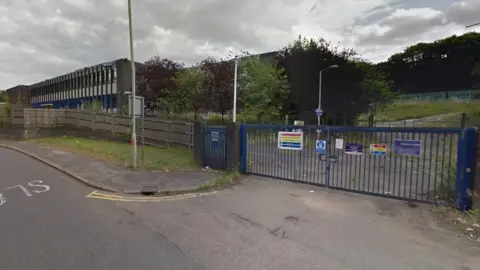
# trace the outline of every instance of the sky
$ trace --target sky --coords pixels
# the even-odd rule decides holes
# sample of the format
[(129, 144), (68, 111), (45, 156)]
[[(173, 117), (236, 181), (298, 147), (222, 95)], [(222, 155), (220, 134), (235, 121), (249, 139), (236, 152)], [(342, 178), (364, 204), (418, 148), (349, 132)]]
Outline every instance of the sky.
[[(135, 47), (135, 60), (143, 62), (156, 55), (192, 65), (210, 56), (217, 58), (229, 56), (244, 50), (254, 53), (268, 52), (283, 48), (300, 35), (315, 38), (321, 37), (335, 44), (354, 49), (365, 59), (374, 62), (384, 61), (391, 55), (419, 42), (429, 42), (452, 35), (480, 29), (465, 29), (466, 25), (480, 22), (480, 0), (256, 0), (132, 0)], [(0, 0), (0, 89), (6, 89), (19, 84), (31, 84), (87, 66), (122, 58), (129, 58), (128, 12), (126, 0)]]

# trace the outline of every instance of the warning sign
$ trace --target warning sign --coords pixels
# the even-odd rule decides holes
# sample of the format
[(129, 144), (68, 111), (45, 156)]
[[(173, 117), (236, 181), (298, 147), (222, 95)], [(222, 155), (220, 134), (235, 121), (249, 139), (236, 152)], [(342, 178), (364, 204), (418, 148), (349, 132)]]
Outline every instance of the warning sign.
[(370, 144), (370, 154), (372, 155), (381, 156), (385, 156), (387, 152), (387, 145), (385, 144)]

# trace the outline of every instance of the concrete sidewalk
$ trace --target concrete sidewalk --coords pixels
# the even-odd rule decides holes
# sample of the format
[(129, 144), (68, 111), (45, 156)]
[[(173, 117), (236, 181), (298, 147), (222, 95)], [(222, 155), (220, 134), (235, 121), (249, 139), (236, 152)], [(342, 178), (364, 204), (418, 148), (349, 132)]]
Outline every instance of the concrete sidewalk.
[(220, 177), (222, 174), (217, 172), (200, 170), (192, 171), (187, 171), (157, 172), (147, 171), (135, 172), (123, 167), (95, 159), (82, 155), (46, 147), (30, 142), (22, 142), (6, 140), (0, 141), (0, 147), (13, 150), (34, 158), (55, 168), (94, 188), (107, 191), (134, 194), (138, 194), (144, 191), (154, 191), (161, 192), (185, 190), (191, 190), (202, 186)]

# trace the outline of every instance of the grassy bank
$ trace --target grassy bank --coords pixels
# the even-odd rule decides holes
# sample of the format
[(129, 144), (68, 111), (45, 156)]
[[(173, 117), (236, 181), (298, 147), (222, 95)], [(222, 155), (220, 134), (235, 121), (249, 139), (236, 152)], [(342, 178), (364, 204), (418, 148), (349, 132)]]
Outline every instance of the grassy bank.
[[(388, 106), (382, 110), (377, 110), (375, 117), (376, 121), (384, 121), (414, 119), (444, 114), (465, 113), (472, 119), (476, 118), (480, 118), (480, 102), (466, 102), (444, 101), (412, 101), (410, 102), (397, 102)], [(368, 115), (364, 114), (358, 118), (363, 120), (368, 118)], [(454, 117), (458, 118), (460, 117), (456, 116)]]
[[(131, 146), (126, 143), (122, 143), (100, 140), (71, 137), (66, 136), (62, 137), (35, 139), (34, 142), (54, 148), (84, 154), (88, 156), (128, 167), (131, 167)], [(137, 165), (138, 169), (159, 170), (163, 171), (180, 170), (190, 170), (195, 168), (193, 161), (193, 152), (189, 149), (166, 147), (157, 147), (145, 146), (144, 153), (144, 163), (142, 164), (141, 147), (138, 148)]]

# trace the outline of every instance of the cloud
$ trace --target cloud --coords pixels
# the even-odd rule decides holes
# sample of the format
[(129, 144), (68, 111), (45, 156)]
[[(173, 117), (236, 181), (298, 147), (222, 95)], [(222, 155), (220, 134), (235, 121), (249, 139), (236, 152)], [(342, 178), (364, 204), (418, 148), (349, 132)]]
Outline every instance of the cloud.
[[(363, 56), (375, 61), (386, 59), (389, 55), (417, 41), (441, 37), (459, 31), (459, 27), (469, 19), (474, 19), (474, 2), (457, 3), (444, 10), (434, 8), (409, 8), (407, 0), (253, 0), (236, 1), (214, 0), (132, 0), (136, 59), (143, 62), (155, 54), (189, 64), (193, 64), (209, 56), (219, 58), (243, 50), (259, 53), (280, 49), (301, 34), (308, 37), (322, 37), (334, 43), (340, 42), (361, 52)], [(0, 4), (0, 85), (0, 89), (20, 84), (29, 84), (85, 66), (129, 56), (128, 39), (128, 26), (126, 0), (3, 0)]]

